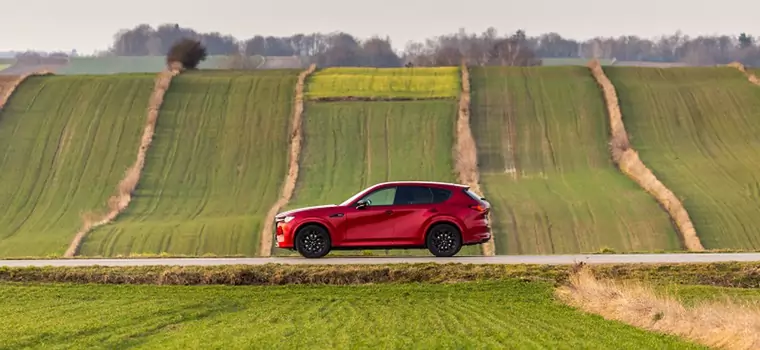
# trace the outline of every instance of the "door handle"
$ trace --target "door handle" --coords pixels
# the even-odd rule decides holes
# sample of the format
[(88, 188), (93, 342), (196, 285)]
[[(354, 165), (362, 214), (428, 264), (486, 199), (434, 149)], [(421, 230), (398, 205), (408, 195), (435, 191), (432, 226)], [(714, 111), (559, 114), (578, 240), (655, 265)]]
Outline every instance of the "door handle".
[(390, 215), (394, 212), (391, 210), (387, 210), (384, 212), (388, 215)]

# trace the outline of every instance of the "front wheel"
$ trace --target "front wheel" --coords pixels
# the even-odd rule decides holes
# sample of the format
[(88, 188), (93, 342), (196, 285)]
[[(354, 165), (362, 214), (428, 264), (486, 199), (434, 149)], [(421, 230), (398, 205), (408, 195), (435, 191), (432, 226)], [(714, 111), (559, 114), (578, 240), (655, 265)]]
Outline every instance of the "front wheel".
[(432, 227), (429, 232), (426, 239), (426, 244), (429, 251), (434, 255), (438, 257), (449, 257), (453, 256), (459, 252), (462, 246), (462, 240), (460, 232), (455, 226), (448, 224), (439, 224)]
[(329, 233), (323, 227), (316, 225), (306, 225), (297, 232), (295, 239), (296, 250), (305, 258), (319, 258), (328, 254), (331, 247), (331, 241)]

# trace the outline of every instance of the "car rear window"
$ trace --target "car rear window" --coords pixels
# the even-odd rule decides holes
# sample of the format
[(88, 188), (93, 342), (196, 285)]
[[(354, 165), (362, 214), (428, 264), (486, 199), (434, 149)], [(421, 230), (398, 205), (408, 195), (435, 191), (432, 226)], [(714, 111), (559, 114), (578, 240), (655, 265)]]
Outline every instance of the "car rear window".
[(481, 197), (469, 189), (465, 189), (464, 192), (473, 199), (477, 202), (480, 203), (482, 202)]

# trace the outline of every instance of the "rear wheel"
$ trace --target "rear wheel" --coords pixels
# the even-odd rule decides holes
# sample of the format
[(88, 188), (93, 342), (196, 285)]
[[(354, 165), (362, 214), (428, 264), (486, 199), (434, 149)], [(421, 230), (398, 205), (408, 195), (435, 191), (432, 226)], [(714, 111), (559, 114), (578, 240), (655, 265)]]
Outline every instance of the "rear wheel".
[(434, 255), (438, 257), (449, 257), (453, 256), (459, 252), (462, 246), (462, 239), (459, 230), (454, 226), (450, 224), (437, 224), (431, 228), (426, 238), (426, 244), (429, 251)]
[(331, 241), (329, 232), (320, 226), (311, 224), (312, 225), (307, 225), (299, 229), (295, 238), (295, 246), (297, 251), (305, 258), (319, 258), (328, 254), (331, 247)]

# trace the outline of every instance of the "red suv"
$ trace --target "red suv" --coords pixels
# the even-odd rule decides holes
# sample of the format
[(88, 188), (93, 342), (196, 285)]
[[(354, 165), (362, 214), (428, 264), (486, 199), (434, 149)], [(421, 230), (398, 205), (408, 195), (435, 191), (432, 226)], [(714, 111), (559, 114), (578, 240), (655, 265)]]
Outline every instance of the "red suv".
[(468, 186), (440, 182), (400, 181), (376, 184), (356, 194), (339, 205), (327, 205), (296, 209), (278, 214), (275, 218), (276, 247), (298, 251), (305, 258), (317, 258), (325, 256), (331, 250), (370, 249), (427, 248), (434, 256), (449, 257), (458, 253), (462, 246), (486, 243), (491, 236), (487, 215), (490, 210), (490, 203), (469, 190)]

